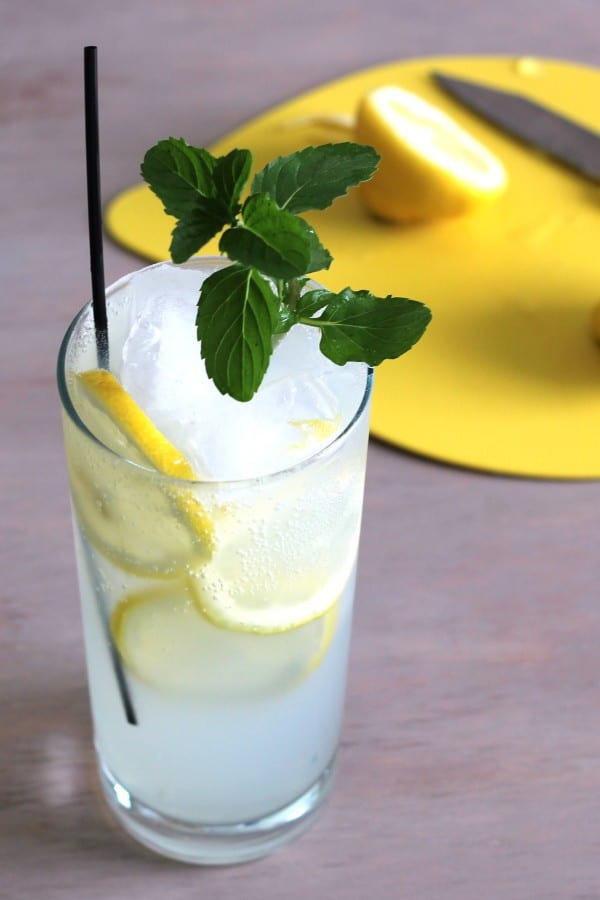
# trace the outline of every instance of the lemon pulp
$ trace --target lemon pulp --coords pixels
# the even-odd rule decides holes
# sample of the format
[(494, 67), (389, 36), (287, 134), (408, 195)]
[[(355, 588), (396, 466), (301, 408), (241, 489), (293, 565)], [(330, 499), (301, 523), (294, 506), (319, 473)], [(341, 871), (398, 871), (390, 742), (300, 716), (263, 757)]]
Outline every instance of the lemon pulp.
[(381, 155), (381, 163), (373, 178), (359, 187), (362, 198), (371, 211), (385, 220), (399, 222), (429, 219), (463, 213), (497, 197), (506, 187), (508, 177), (500, 160), (463, 128), (442, 111), (415, 94), (396, 86), (382, 86), (364, 96), (359, 104), (355, 126), (355, 136), (358, 141), (373, 145)]

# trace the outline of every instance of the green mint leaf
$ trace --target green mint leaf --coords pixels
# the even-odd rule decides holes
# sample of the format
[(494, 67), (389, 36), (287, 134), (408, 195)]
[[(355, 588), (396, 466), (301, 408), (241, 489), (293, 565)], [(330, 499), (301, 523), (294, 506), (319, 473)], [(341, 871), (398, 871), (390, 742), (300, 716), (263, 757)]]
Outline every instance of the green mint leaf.
[(223, 157), (217, 159), (214, 169), (213, 176), (216, 193), (235, 215), (239, 210), (239, 198), (249, 176), (252, 163), (252, 155), (249, 150), (235, 149)]
[(350, 188), (371, 177), (380, 159), (374, 148), (347, 142), (308, 148), (273, 161), (254, 177), (252, 192), (241, 207), (241, 198), (253, 163), (249, 150), (236, 149), (217, 159), (206, 150), (190, 146), (182, 139), (170, 138), (157, 144), (146, 153), (140, 171), (167, 211), (178, 220), (172, 233), (171, 256), (177, 264), (185, 261), (225, 227), (219, 246), (234, 264), (209, 276), (201, 288), (196, 325), (206, 372), (221, 392), (243, 402), (252, 398), (264, 376), (272, 353), (273, 335), (287, 333), (295, 324), (304, 323), (321, 330), (320, 350), (339, 365), (353, 360), (375, 365), (406, 352), (422, 335), (432, 315), (423, 304), (404, 298), (378, 298), (366, 291), (353, 292), (349, 287), (336, 294), (321, 288), (302, 293), (310, 273), (329, 268), (332, 258), (310, 225), (296, 214), (312, 209), (324, 209)]
[(255, 176), (252, 186), (252, 193), (267, 193), (282, 208), (291, 213), (298, 213), (311, 209), (325, 209), (338, 197), (346, 193), (348, 189), (370, 178), (376, 170), (380, 157), (372, 147), (348, 142), (306, 148), (290, 155), (277, 158)]
[(253, 269), (239, 265), (233, 265), (209, 275), (202, 285), (196, 318), (197, 334), (207, 373), (221, 393), (230, 395), (240, 401), (249, 401), (258, 388), (265, 374), (272, 351), (272, 338), (278, 319), (278, 306), (277, 299), (268, 281)]
[(293, 326), (299, 322), (299, 317), (297, 313), (285, 305), (281, 305), (278, 312), (278, 316), (274, 334), (283, 334), (288, 332)]
[(225, 232), (220, 241), (219, 248), (231, 258), (247, 266), (253, 266), (264, 274), (276, 279), (292, 279), (308, 272), (315, 245), (311, 227), (301, 219), (284, 211), (265, 193), (249, 196), (244, 205), (242, 211), (243, 223)]
[(308, 235), (310, 243), (310, 257), (306, 273), (312, 273), (321, 270), (325, 270), (329, 268), (333, 260), (332, 256), (329, 252), (320, 242), (314, 230), (308, 225)]
[(213, 173), (217, 161), (207, 150), (189, 146), (184, 140), (171, 137), (158, 143), (146, 152), (141, 168), (142, 176), (162, 202), (166, 213), (179, 218), (185, 215), (196, 205), (198, 197), (215, 197)]
[(231, 211), (217, 199), (209, 198), (199, 198), (196, 207), (180, 218), (173, 229), (170, 250), (172, 260), (176, 263), (183, 263), (193, 255), (209, 240), (231, 222), (232, 216)]
[(342, 365), (349, 361), (365, 362), (374, 367), (386, 359), (396, 358), (410, 349), (423, 334), (431, 318), (430, 310), (421, 303), (405, 298), (388, 297), (378, 298), (364, 290), (355, 292), (347, 288), (337, 294), (330, 294), (330, 299), (319, 317), (308, 319), (302, 316), (302, 322), (321, 328), (322, 334), (320, 344), (321, 351), (336, 364)]
[(308, 291), (301, 295), (296, 306), (296, 310), (299, 316), (307, 318), (313, 317), (316, 313), (326, 306), (333, 296), (330, 291), (323, 289), (317, 289)]

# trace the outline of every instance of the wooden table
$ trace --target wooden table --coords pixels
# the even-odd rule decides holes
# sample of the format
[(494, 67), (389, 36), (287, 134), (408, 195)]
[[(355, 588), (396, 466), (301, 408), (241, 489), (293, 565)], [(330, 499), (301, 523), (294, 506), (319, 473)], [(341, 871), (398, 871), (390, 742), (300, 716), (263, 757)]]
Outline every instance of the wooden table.
[[(100, 49), (103, 185), (105, 198), (134, 182), (143, 151), (161, 136), (185, 134), (202, 145), (279, 100), (350, 71), (401, 57), (443, 53), (525, 53), (597, 64), (600, 9), (596, 0), (506, 0), (502, 3), (390, 0), (320, 0), (318, 13), (301, 1), (179, 0), (169, 3), (3, 0), (0, 97), (2, 197), (2, 451), (0, 654), (0, 897), (4, 899), (225, 898), (417, 898), (421, 900), (592, 900), (600, 897), (600, 791), (598, 551), (600, 484), (519, 481), (452, 469), (374, 443), (371, 447), (355, 631), (338, 784), (318, 824), (302, 839), (269, 859), (232, 869), (195, 869), (156, 859), (127, 840), (103, 812), (96, 787), (54, 365), (58, 342), (71, 316), (89, 294), (84, 180), (81, 47), (96, 42)], [(139, 265), (139, 261), (107, 242), (105, 253), (108, 282)]]

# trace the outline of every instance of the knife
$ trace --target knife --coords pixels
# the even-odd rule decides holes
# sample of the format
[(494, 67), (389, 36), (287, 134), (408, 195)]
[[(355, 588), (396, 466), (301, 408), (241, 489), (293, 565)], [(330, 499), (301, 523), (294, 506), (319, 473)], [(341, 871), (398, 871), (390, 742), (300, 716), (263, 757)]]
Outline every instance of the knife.
[(550, 156), (594, 181), (600, 181), (600, 134), (539, 103), (517, 93), (501, 90), (438, 72), (431, 72), (432, 76), (439, 86), (465, 106), (524, 143), (541, 150)]

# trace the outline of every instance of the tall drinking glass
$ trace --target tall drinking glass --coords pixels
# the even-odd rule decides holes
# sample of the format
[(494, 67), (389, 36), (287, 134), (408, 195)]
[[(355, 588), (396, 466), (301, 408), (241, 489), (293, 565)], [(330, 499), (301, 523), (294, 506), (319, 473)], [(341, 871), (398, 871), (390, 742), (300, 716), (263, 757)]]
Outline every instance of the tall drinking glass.
[[(165, 465), (160, 456), (174, 447), (137, 410), (132, 413), (126, 393), (112, 395), (96, 362), (91, 305), (79, 312), (62, 342), (58, 366), (89, 683), (100, 784), (109, 806), (123, 827), (140, 842), (166, 856), (187, 862), (210, 864), (238, 862), (265, 855), (300, 833), (311, 823), (331, 786), (342, 718), (366, 458), (371, 371), (356, 363), (348, 387), (341, 387), (334, 424), (312, 417), (286, 425), (299, 436), (273, 472), (224, 478), (196, 477), (183, 455)], [(187, 290), (224, 263), (221, 259), (197, 258), (180, 267), (162, 263), (116, 282), (107, 292), (111, 370), (120, 379), (124, 345), (139, 323), (131, 310), (140, 273), (145, 287), (168, 276), (171, 292)], [(217, 420), (203, 426), (212, 441), (228, 423)], [(147, 446), (158, 448), (156, 458), (148, 459)], [(247, 416), (253, 402), (240, 405)]]

